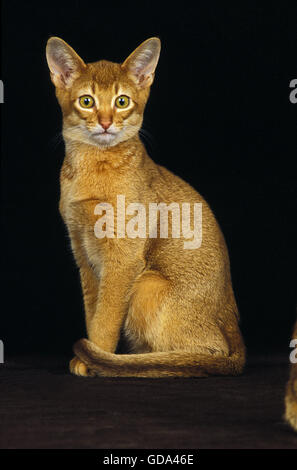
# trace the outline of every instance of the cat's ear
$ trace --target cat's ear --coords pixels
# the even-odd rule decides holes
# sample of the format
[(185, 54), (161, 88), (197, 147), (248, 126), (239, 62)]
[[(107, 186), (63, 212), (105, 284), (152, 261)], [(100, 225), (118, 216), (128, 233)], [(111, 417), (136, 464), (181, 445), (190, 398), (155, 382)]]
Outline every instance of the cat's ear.
[(152, 83), (154, 78), (154, 74), (159, 58), (161, 46), (160, 38), (154, 37), (149, 39), (148, 39), (138, 46), (138, 48), (132, 52), (122, 65), (129, 75), (139, 87), (144, 88), (150, 86)]
[(61, 87), (68, 88), (71, 86), (74, 81), (81, 73), (86, 66), (82, 59), (78, 55), (65, 41), (57, 37), (52, 37), (47, 41), (46, 54), (47, 60), (51, 75), (51, 79), (55, 86), (61, 88)]

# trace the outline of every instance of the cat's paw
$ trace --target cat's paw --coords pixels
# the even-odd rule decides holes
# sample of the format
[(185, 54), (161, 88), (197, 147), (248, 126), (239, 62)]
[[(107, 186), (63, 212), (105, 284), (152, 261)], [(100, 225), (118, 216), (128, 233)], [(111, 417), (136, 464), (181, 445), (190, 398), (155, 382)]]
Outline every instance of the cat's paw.
[(96, 375), (95, 372), (88, 368), (88, 366), (77, 357), (75, 357), (70, 361), (69, 366), (70, 372), (75, 375), (80, 376), (89, 377), (93, 377)]

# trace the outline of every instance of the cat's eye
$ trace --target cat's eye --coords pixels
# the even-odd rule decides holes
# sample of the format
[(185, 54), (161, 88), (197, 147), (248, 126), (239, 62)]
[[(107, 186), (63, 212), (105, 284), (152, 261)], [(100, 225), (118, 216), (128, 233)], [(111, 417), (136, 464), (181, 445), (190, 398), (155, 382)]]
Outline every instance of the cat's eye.
[(117, 97), (115, 101), (116, 108), (117, 107), (123, 109), (123, 108), (127, 108), (130, 103), (130, 99), (129, 97), (125, 95), (120, 95), (122, 96)]
[(79, 103), (82, 108), (92, 108), (94, 105), (94, 99), (89, 95), (85, 95), (79, 98)]

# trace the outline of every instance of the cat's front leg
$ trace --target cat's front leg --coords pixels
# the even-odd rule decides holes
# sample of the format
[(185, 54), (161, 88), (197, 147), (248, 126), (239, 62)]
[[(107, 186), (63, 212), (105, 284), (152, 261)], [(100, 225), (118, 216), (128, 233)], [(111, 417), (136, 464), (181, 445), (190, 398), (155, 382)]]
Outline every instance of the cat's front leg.
[[(70, 231), (71, 239), (71, 243), (76, 262), (79, 268), (82, 292), (83, 296), (85, 315), (86, 330), (89, 331), (90, 323), (96, 310), (99, 287), (99, 280), (90, 266), (84, 252), (79, 234), (75, 231)], [(79, 376), (92, 376), (94, 375), (82, 361), (75, 356), (70, 362), (69, 365), (70, 372)]]
[(88, 335), (89, 339), (102, 349), (106, 351), (114, 353), (118, 343), (120, 335), (120, 331), (127, 313), (128, 305), (128, 293), (131, 285), (137, 274), (137, 266), (133, 265), (120, 265), (116, 264), (106, 271), (100, 282), (98, 299), (95, 312), (90, 322), (88, 329)]
[(79, 268), (80, 278), (83, 297), (85, 314), (85, 319), (87, 332), (92, 318), (96, 310), (96, 305), (98, 296), (100, 279), (96, 275), (94, 271), (91, 267), (86, 255), (85, 251), (83, 247), (83, 242), (79, 233), (71, 229), (70, 234), (71, 240), (71, 244), (76, 263)]
[[(96, 306), (98, 295), (99, 285), (99, 281), (94, 274), (92, 270), (86, 263), (82, 263), (80, 267), (80, 272), (81, 284), (83, 296), (85, 312), (86, 329), (89, 333), (90, 324), (96, 310)], [(70, 361), (69, 366), (70, 372), (75, 375), (82, 376), (94, 376), (94, 374), (81, 360), (75, 357)]]
[(86, 328), (88, 334), (90, 326), (93, 317), (96, 311), (96, 306), (98, 298), (99, 289), (99, 285), (100, 281), (95, 275), (92, 269), (86, 264), (80, 267), (80, 277), (84, 303), (85, 316)]

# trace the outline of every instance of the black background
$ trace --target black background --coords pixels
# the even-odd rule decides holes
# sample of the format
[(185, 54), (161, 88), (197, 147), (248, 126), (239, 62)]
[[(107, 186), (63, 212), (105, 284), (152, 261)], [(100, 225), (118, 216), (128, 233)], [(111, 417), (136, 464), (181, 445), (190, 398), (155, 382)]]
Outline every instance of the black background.
[(108, 1), (37, 2), (2, 1), (2, 64), (1, 77), (5, 85), (5, 102), (2, 106), (2, 259), (0, 338), (4, 341), (7, 352), (32, 351), (70, 351), (73, 341), (85, 335), (80, 283), (64, 227), (58, 211), (59, 188), (58, 181), (64, 149), (61, 137), (61, 115), (49, 77), (45, 56), (46, 41), (52, 34), (62, 37), (88, 62), (104, 59), (120, 62), (146, 38), (156, 35), (161, 37), (163, 48), (144, 122), (150, 136), (146, 144), (152, 158), (187, 180), (208, 200), (224, 232), (229, 249), (234, 288), (242, 319), (242, 328), (249, 351), (287, 350), (296, 310), (296, 198), (297, 106), (289, 102), (289, 81), (297, 76), (297, 7), (281, 2), (267, 4), (256, 2), (203, 2), (170, 4), (141, 1), (137, 6), (108, 6)]

